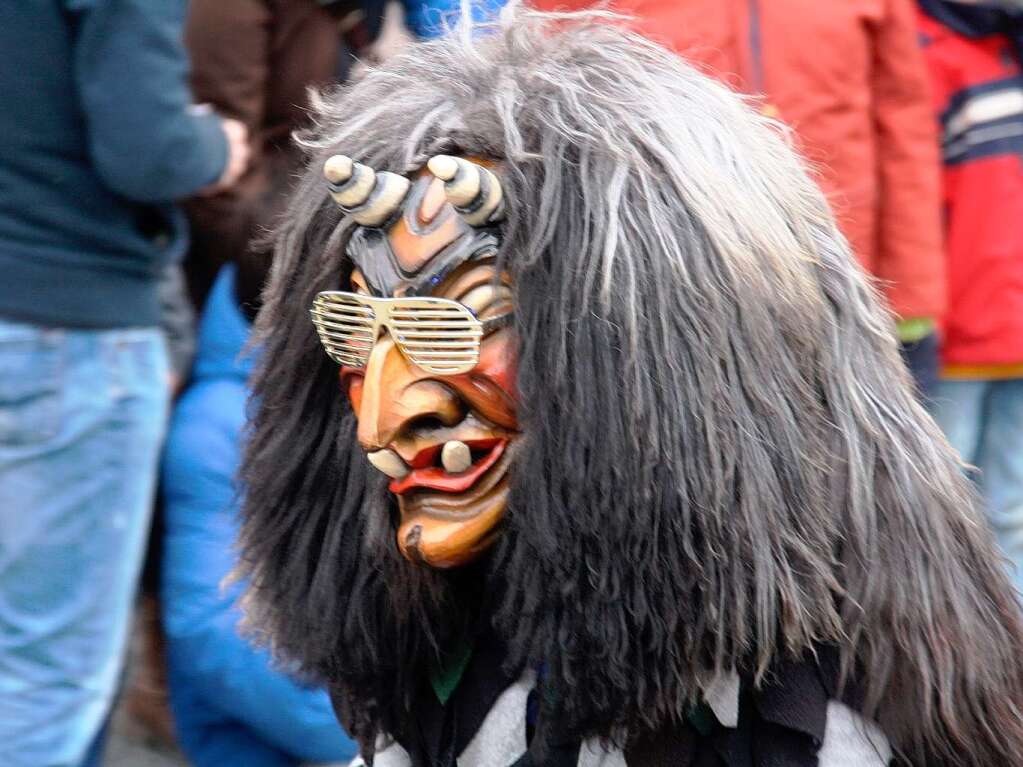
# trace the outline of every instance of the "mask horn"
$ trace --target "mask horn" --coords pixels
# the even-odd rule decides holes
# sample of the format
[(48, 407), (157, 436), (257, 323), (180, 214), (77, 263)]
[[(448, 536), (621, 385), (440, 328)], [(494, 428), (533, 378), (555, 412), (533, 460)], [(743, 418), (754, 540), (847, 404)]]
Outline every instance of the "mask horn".
[(436, 177), (444, 181), (445, 192), (449, 201), (471, 226), (481, 226), (501, 220), (504, 216), (503, 193), (499, 179), (486, 168), (461, 158), (444, 155), (438, 155), (431, 158), (427, 164), (429, 171)]
[(387, 222), (399, 208), (407, 193), (410, 186), (409, 180), (403, 176), (385, 171), (380, 173), (343, 155), (333, 155), (325, 161), (323, 171), (332, 197), (345, 213), (350, 214), (355, 222), (363, 226), (378, 227)]

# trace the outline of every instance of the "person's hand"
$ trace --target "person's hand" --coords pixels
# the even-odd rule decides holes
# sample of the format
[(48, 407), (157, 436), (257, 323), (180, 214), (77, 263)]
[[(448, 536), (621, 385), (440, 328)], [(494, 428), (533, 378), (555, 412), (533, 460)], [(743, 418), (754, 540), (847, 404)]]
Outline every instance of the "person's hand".
[(243, 122), (230, 118), (223, 118), (221, 125), (227, 140), (228, 152), (228, 158), (221, 176), (215, 183), (208, 186), (198, 192), (199, 196), (208, 196), (227, 190), (237, 182), (247, 169), (251, 154), (249, 143), (249, 131)]

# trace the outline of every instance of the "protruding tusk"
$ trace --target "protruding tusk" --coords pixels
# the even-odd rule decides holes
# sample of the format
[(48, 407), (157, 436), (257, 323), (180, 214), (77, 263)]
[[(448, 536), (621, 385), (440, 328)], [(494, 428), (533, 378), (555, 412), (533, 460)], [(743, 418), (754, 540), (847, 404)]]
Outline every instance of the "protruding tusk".
[(472, 464), (472, 458), (470, 448), (464, 442), (453, 440), (445, 443), (442, 449), (441, 456), (442, 465), (447, 472), (451, 474), (456, 474), (464, 472), (470, 468)]
[(427, 167), (431, 173), (445, 182), (444, 188), (448, 199), (471, 226), (480, 226), (500, 220), (504, 214), (502, 187), (498, 178), (488, 169), (459, 157), (444, 155), (438, 155), (428, 160)]
[(328, 182), (331, 195), (338, 205), (359, 224), (365, 226), (379, 226), (388, 221), (400, 206), (410, 187), (408, 179), (400, 175), (384, 171), (377, 173), (370, 168), (343, 155), (333, 155), (324, 164), (324, 175)]
[(369, 462), (377, 469), (383, 473), (395, 479), (400, 479), (406, 476), (410, 471), (409, 467), (401, 457), (395, 452), (389, 449), (385, 449), (366, 454)]

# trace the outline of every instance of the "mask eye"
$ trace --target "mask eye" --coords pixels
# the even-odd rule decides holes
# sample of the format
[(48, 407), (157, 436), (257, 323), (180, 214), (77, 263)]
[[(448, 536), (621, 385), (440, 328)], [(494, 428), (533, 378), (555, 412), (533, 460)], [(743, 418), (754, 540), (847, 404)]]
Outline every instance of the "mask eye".
[(311, 313), (313, 321), (325, 350), (332, 359), (342, 365), (352, 367), (364, 367), (375, 340), (375, 314), (370, 307), (355, 299), (354, 294), (346, 294), (339, 292), (324, 292), (316, 297)]
[(427, 372), (443, 375), (453, 375), (467, 372), (475, 366), (479, 358), (479, 346), (482, 335), (482, 325), (466, 307), (456, 302), (444, 299), (407, 299), (396, 301), (391, 308), (388, 324), (399, 346), (410, 361)]
[(487, 332), (507, 324), (511, 318), (511, 311), (498, 316), (481, 320), (467, 307), (455, 301), (441, 298), (374, 298), (341, 291), (329, 291), (318, 294), (314, 301), (311, 316), (325, 351), (335, 362), (348, 367), (365, 367), (381, 327), (385, 327), (403, 355), (412, 363), (426, 372), (437, 375), (456, 375), (470, 372), (479, 361), (481, 340)]

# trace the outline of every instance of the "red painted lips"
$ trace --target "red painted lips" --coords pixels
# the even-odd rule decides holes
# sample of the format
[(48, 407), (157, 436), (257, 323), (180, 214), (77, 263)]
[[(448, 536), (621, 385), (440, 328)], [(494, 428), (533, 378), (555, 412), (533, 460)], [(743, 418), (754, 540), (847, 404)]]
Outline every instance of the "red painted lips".
[(487, 450), (486, 454), (474, 461), (472, 465), (467, 471), (457, 474), (450, 474), (441, 467), (434, 465), (442, 447), (438, 445), (422, 450), (409, 463), (414, 469), (403, 478), (393, 480), (389, 486), (391, 492), (399, 496), (418, 489), (434, 490), (455, 494), (467, 491), (499, 460), (507, 445), (507, 439), (492, 438), (464, 441), (474, 451)]

